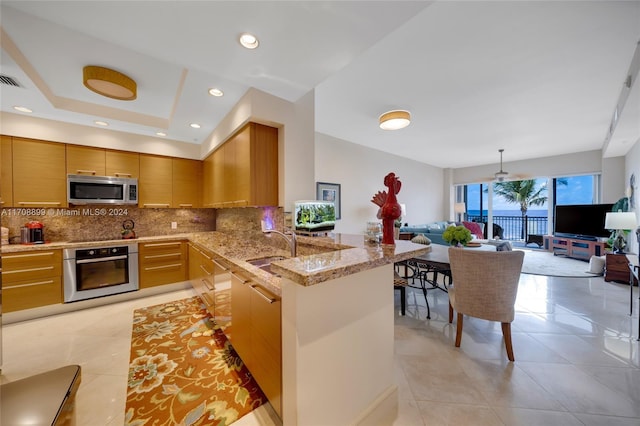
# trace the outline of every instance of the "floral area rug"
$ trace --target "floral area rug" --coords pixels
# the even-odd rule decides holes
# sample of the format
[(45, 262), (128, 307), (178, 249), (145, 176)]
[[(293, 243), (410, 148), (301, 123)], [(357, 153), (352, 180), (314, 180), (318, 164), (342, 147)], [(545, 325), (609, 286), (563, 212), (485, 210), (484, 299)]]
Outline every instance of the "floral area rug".
[(198, 297), (138, 309), (134, 313), (125, 420), (125, 424), (133, 426), (187, 425), (228, 425), (268, 401), (224, 334), (201, 303)]

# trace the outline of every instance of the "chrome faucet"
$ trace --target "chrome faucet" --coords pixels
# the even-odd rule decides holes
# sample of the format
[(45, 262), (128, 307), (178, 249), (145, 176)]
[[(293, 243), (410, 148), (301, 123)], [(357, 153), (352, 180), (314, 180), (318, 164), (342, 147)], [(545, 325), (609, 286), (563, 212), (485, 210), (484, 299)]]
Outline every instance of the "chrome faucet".
[(270, 230), (266, 229), (262, 232), (266, 234), (274, 233), (281, 236), (282, 237), (286, 240), (290, 247), (291, 253), (291, 257), (296, 257), (297, 255), (297, 242), (295, 233), (294, 232), (290, 232), (291, 238), (287, 238), (289, 237), (284, 233), (276, 230)]

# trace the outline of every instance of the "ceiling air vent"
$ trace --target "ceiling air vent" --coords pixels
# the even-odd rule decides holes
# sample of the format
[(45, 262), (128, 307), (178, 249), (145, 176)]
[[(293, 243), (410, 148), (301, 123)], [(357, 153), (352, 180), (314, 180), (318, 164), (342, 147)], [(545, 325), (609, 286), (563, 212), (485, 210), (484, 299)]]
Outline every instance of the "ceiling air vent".
[(19, 83), (13, 78), (9, 76), (0, 74), (0, 84), (3, 84), (12, 86), (17, 87), (21, 87)]

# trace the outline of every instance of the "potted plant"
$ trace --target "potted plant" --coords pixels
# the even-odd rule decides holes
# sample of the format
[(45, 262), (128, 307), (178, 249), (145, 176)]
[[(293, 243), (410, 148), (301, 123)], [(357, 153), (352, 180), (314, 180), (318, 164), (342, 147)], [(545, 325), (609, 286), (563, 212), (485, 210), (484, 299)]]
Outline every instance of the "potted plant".
[(472, 239), (472, 235), (469, 229), (463, 226), (458, 225), (458, 226), (451, 225), (444, 231), (442, 236), (444, 240), (453, 246), (466, 246)]

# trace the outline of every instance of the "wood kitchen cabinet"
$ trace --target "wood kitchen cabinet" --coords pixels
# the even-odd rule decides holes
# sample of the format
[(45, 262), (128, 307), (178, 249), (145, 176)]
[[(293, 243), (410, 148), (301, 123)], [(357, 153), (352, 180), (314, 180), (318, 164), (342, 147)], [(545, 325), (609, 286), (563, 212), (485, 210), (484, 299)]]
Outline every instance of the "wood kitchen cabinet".
[(278, 206), (278, 129), (256, 123), (248, 123), (232, 136), (205, 159), (205, 176), (203, 188), (203, 197), (206, 207), (272, 206)]
[(194, 160), (177, 158), (172, 158), (172, 207), (179, 208), (191, 208), (200, 207), (201, 203), (200, 199), (202, 175), (202, 162), (198, 160)]
[(156, 208), (167, 208), (172, 206), (173, 189), (172, 158), (168, 157), (144, 154), (140, 154), (139, 158), (140, 162), (139, 193), (139, 207)]
[(66, 170), (67, 174), (106, 176), (106, 171), (105, 166), (106, 150), (102, 148), (98, 148), (74, 145), (67, 144), (66, 147)]
[(232, 274), (231, 285), (231, 297), (232, 331), (229, 336), (232, 345), (267, 397), (277, 414), (282, 418), (282, 359), (281, 300), (262, 285), (246, 278), (239, 274)]
[(140, 288), (147, 288), (161, 285), (174, 283), (187, 280), (188, 272), (188, 252), (187, 243), (182, 241), (177, 240), (175, 241), (168, 241), (141, 243), (138, 245), (139, 275)]
[(194, 289), (198, 294), (209, 312), (213, 317), (215, 314), (215, 285), (214, 266), (209, 255), (193, 244), (189, 243), (188, 247), (189, 265), (189, 279)]
[(13, 169), (13, 204), (17, 207), (67, 207), (65, 144), (22, 138), (13, 137), (12, 143)]
[(3, 135), (0, 138), (0, 207), (13, 207), (13, 179), (12, 156), (12, 137)]
[(105, 156), (105, 167), (106, 175), (124, 178), (139, 178), (140, 172), (140, 156), (138, 153), (113, 150), (107, 150)]
[(2, 312), (11, 312), (54, 304), (63, 303), (62, 272), (62, 259), (61, 250), (49, 250), (8, 253), (2, 255)]

